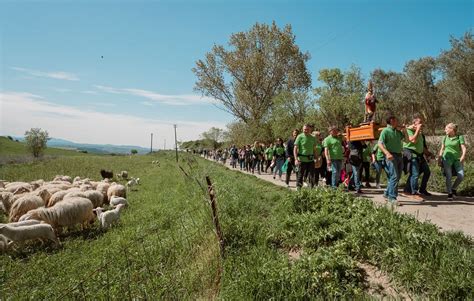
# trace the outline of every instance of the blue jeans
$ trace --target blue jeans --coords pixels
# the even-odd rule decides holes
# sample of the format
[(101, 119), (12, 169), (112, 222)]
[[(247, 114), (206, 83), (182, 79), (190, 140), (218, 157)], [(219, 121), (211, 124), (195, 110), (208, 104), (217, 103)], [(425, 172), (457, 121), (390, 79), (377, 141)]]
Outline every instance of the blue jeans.
[(397, 154), (393, 153), (393, 160), (384, 159), (384, 168), (387, 174), (388, 180), (387, 187), (383, 194), (390, 199), (396, 200), (398, 193), (398, 184), (402, 173), (403, 167), (403, 162), (401, 154)]
[(285, 162), (285, 158), (284, 157), (280, 157), (275, 160), (274, 175), (276, 176), (278, 170), (279, 177), (283, 176), (282, 175), (282, 166), (283, 166)]
[[(443, 160), (444, 174), (445, 172), (446, 180), (446, 186), (448, 194), (452, 194), (452, 189), (456, 190), (459, 185), (462, 181), (464, 177), (464, 174), (463, 165), (459, 160), (450, 163), (445, 160)], [(453, 185), (451, 181), (451, 180), (454, 175), (452, 173), (453, 165), (456, 172), (456, 179), (454, 183)]]
[(353, 181), (355, 188), (356, 192), (357, 191), (361, 189), (361, 182), (359, 176), (359, 171), (361, 168), (361, 166), (359, 166), (351, 165), (352, 169), (352, 172), (351, 179), (349, 180)]
[(383, 166), (383, 162), (382, 160), (380, 161), (376, 161), (372, 163), (373, 166), (376, 172), (376, 185), (378, 185), (380, 184), (380, 180), (382, 169), (384, 168)]
[[(407, 193), (416, 194), (418, 191), (423, 192), (427, 190), (427, 184), (431, 174), (430, 169), (425, 159), (423, 158), (420, 159), (411, 157), (410, 166), (409, 177), (404, 191)], [(423, 174), (420, 187), (418, 187), (418, 181), (420, 174)]]
[(342, 166), (342, 160), (331, 160), (331, 168), (332, 176), (331, 181), (332, 179), (331, 185), (333, 188), (337, 188), (338, 184), (339, 184)]

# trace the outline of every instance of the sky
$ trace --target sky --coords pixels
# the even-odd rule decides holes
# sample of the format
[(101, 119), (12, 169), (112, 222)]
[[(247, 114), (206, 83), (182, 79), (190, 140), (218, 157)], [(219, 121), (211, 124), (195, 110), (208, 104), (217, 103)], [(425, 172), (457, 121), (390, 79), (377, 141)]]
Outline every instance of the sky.
[(177, 125), (178, 140), (183, 141), (199, 138), (201, 133), (212, 127), (223, 128), (234, 120), (233, 116), (219, 108), (219, 102), (194, 91), (196, 77), (191, 70), (198, 59), (202, 59), (214, 44), (226, 45), (231, 34), (249, 30), (256, 22), (270, 24), (273, 20), (280, 28), (290, 23), (301, 51), (312, 54), (306, 66), (311, 73), (313, 87), (318, 85), (318, 71), (324, 68), (340, 68), (346, 71), (352, 64), (360, 67), (366, 79), (374, 68), (401, 72), (407, 61), (426, 56), (437, 56), (443, 49), (450, 49), (450, 36), (459, 37), (473, 28), (474, 12), (474, 1), (447, 0), (443, 1), (392, 0), (364, 1), (327, 1), (237, 0), (113, 1), (106, 0), (12, 1), (0, 0), (0, 135), (22, 136), (26, 130), (35, 127), (46, 129), (52, 137), (83, 143), (120, 144), (150, 147), (150, 133), (154, 134), (155, 148), (163, 148), (166, 139), (168, 148), (173, 146), (174, 136), (173, 124)]

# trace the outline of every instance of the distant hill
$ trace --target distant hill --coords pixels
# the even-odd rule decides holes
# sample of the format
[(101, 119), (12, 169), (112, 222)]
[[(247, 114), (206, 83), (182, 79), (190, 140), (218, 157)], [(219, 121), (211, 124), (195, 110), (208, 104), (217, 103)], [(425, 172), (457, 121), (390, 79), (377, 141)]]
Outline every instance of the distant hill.
[[(137, 146), (127, 145), (121, 145), (99, 144), (91, 144), (77, 143), (63, 139), (59, 138), (52, 138), (47, 142), (47, 146), (50, 147), (65, 149), (83, 151), (87, 151), (88, 153), (101, 154), (109, 154), (113, 153), (118, 154), (129, 154), (132, 149), (136, 149), (138, 152), (138, 154), (145, 154), (149, 152), (149, 149)], [(24, 141), (24, 137), (12, 137), (21, 141)]]

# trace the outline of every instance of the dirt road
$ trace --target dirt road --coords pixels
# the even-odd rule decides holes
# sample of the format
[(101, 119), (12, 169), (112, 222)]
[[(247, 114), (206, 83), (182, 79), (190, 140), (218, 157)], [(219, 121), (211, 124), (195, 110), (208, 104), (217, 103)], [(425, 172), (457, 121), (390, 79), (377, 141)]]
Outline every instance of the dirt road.
[[(400, 205), (395, 210), (402, 213), (414, 215), (419, 221), (429, 221), (439, 226), (442, 231), (460, 230), (474, 238), (474, 198), (466, 197), (455, 197), (454, 201), (448, 201), (446, 194), (432, 192), (434, 196), (426, 197), (424, 202), (414, 200), (399, 194), (398, 201)], [(367, 188), (363, 188), (364, 193), (360, 196), (366, 198), (371, 199), (376, 203), (381, 205), (386, 204), (383, 194), (383, 189)], [(255, 172), (254, 176), (280, 186), (286, 186), (285, 182), (278, 179), (278, 175), (275, 180), (269, 173), (256, 174)], [(290, 183), (290, 189), (296, 189), (296, 179), (293, 173)], [(233, 169), (228, 161), (226, 165), (229, 169), (240, 171), (240, 168)], [(319, 185), (324, 185), (321, 181)], [(245, 171), (240, 172), (247, 173)]]

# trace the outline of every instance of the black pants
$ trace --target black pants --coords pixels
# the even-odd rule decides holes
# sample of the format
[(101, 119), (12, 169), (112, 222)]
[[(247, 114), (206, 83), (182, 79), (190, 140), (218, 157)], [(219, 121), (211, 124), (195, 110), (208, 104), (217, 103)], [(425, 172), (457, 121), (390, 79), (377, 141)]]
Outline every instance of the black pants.
[(310, 162), (300, 162), (299, 171), (297, 174), (297, 186), (298, 188), (302, 187), (303, 183), (303, 179), (307, 177), (309, 181), (310, 188), (314, 187), (315, 174), (314, 162), (312, 161)]
[[(365, 179), (365, 183), (369, 183), (370, 179), (370, 162), (363, 162), (361, 167), (359, 170), (359, 177), (361, 184)], [(364, 178), (362, 177), (362, 173), (364, 173)]]
[(290, 161), (288, 163), (286, 175), (286, 177), (285, 181), (287, 185), (289, 185), (291, 174), (293, 170), (294, 166), (294, 158), (290, 158)]
[(326, 165), (321, 165), (321, 167), (319, 168), (315, 168), (315, 170), (314, 175), (315, 173), (314, 180), (315, 178), (314, 183), (316, 185), (318, 185), (320, 177), (323, 178), (325, 177), (325, 173), (327, 168)]
[[(266, 160), (265, 172), (267, 173), (268, 172), (268, 168), (269, 168), (272, 162), (272, 160)], [(273, 168), (271, 168), (271, 173), (273, 173)]]

